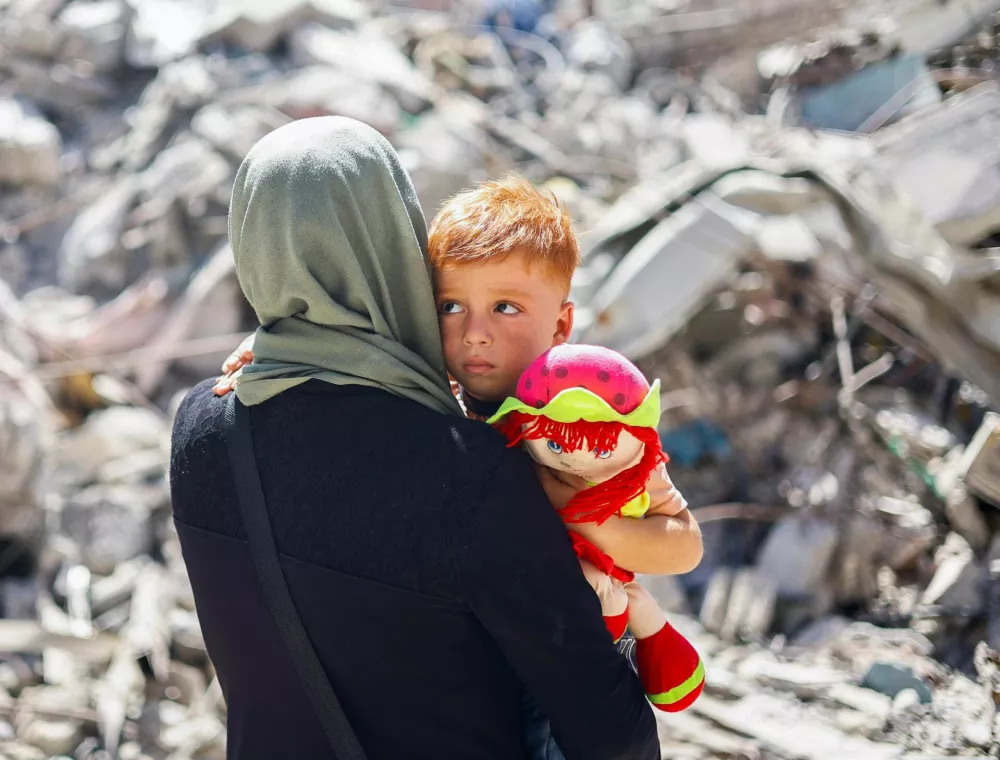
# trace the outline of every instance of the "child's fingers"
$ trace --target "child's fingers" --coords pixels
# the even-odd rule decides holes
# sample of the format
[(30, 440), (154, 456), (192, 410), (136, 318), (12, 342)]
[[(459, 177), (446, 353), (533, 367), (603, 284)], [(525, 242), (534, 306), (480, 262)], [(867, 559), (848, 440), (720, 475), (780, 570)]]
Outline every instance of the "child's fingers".
[(538, 479), (551, 504), (558, 510), (562, 510), (580, 489), (566, 483), (555, 477), (549, 468), (533, 462)]
[(687, 503), (683, 496), (675, 487), (666, 471), (665, 465), (661, 464), (653, 471), (647, 484), (647, 492), (650, 497), (650, 512), (656, 514), (675, 515), (687, 508)]
[(242, 373), (242, 367), (234, 372), (225, 375), (217, 379), (213, 387), (213, 393), (217, 396), (224, 396), (235, 388), (236, 380)]
[(253, 356), (254, 334), (251, 334), (242, 340), (235, 350), (226, 359), (222, 366), (222, 370), (223, 374), (229, 374), (243, 366), (253, 361)]

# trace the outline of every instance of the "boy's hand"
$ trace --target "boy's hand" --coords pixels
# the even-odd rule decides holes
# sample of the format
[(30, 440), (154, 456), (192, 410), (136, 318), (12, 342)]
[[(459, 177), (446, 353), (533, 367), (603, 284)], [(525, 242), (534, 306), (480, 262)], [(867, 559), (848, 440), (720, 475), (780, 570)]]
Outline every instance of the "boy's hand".
[[(660, 468), (650, 476), (651, 505), (644, 519), (612, 517), (602, 524), (590, 523), (574, 523), (572, 528), (612, 558), (619, 567), (640, 574), (673, 574), (689, 572), (699, 564), (703, 551), (702, 537), (696, 522), (686, 507), (686, 502), (671, 482), (664, 468)], [(558, 473), (534, 461), (536, 474), (550, 502), (557, 510), (561, 510), (576, 493), (588, 486), (583, 479), (563, 473)]]
[(629, 604), (629, 598), (622, 584), (601, 571), (593, 564), (584, 560), (579, 560), (581, 568), (587, 581), (598, 595), (602, 609), (602, 615), (606, 617), (620, 615), (625, 612)]
[(561, 511), (574, 495), (588, 486), (584, 479), (565, 473), (558, 473), (550, 468), (532, 460), (536, 475), (552, 506)]
[(647, 511), (649, 515), (655, 514), (673, 516), (678, 514), (687, 508), (687, 502), (673, 484), (666, 470), (666, 465), (661, 463), (651, 474), (646, 486), (650, 499), (650, 505)]
[(235, 383), (245, 365), (252, 363), (254, 356), (253, 352), (254, 334), (252, 333), (243, 340), (237, 348), (226, 360), (222, 366), (223, 375), (217, 380), (212, 391), (218, 396), (223, 396), (230, 392), (235, 387)]

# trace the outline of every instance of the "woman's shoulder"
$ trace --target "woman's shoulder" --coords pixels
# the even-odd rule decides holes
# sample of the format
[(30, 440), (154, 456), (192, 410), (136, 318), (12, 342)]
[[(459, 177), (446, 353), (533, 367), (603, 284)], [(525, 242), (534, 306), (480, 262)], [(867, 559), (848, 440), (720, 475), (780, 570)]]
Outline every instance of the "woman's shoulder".
[(224, 434), (226, 398), (216, 396), (213, 392), (214, 379), (206, 379), (190, 389), (180, 401), (174, 414), (172, 436), (172, 447), (176, 450), (177, 446), (189, 445), (195, 441)]

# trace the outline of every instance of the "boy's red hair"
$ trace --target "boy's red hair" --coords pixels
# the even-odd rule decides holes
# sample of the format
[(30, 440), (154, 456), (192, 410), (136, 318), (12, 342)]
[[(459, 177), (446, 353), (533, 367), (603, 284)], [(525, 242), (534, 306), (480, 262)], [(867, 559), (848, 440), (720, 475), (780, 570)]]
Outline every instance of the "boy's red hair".
[(543, 193), (525, 178), (515, 174), (501, 179), (484, 182), (449, 199), (441, 208), (432, 222), (429, 235), (429, 256), (432, 267), (441, 268), (501, 260), (517, 249), (524, 251), (532, 263), (540, 265), (551, 275), (564, 284), (568, 294), (571, 277), (579, 261), (579, 247), (569, 215), (553, 194)]

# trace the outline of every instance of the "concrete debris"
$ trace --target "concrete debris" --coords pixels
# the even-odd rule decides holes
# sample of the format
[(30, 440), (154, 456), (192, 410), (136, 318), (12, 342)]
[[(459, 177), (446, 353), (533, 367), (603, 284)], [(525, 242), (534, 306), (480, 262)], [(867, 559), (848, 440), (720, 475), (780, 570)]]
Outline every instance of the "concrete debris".
[(0, 96), (0, 184), (51, 186), (60, 180), (61, 137), (58, 131), (30, 102), (19, 99)]
[(339, 113), (370, 123), (395, 144), (428, 216), (450, 195), (484, 178), (520, 171), (566, 204), (582, 234), (583, 261), (572, 283), (577, 340), (604, 344), (630, 355), (663, 389), (662, 439), (674, 478), (702, 527), (706, 557), (691, 574), (641, 579), (706, 658), (707, 693), (682, 715), (659, 715), (664, 757), (834, 760), (1000, 756), (1000, 424), (1000, 203), (997, 136), (1000, 2), (744, 1), (529, 3), (515, 15), (443, 0), (380, 3), (357, 0), (0, 0), (0, 654), (0, 758), (224, 758), (225, 704), (209, 664), (182, 559), (170, 524), (165, 466), (171, 415), (183, 390), (211, 374), (255, 323), (236, 283), (226, 236), (228, 198), (237, 166), (254, 141), (292, 119)]

